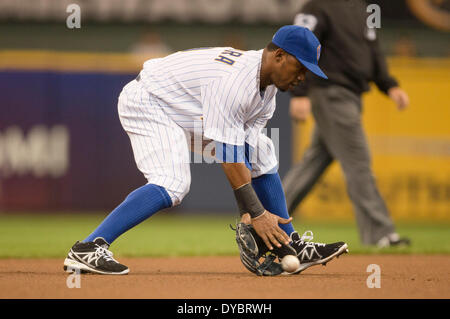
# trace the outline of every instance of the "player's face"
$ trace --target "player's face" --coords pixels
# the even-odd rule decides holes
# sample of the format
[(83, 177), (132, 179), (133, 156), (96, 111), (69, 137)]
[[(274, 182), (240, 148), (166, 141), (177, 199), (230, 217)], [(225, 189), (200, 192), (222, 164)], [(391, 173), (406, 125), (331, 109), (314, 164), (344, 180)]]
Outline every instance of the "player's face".
[(286, 91), (293, 88), (305, 79), (305, 74), (307, 70), (295, 57), (283, 51), (283, 54), (275, 56), (275, 64), (274, 71), (272, 75), (272, 81), (275, 86), (281, 91)]

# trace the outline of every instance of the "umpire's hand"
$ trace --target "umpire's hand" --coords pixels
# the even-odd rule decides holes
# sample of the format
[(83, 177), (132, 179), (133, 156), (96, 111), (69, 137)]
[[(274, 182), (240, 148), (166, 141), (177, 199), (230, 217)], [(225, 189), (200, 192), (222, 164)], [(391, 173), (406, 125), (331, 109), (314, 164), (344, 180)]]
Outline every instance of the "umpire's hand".
[(307, 120), (311, 110), (311, 106), (310, 99), (307, 97), (293, 97), (290, 101), (290, 114), (293, 119), (299, 121), (303, 122), (303, 121)]
[(406, 92), (399, 87), (393, 87), (388, 90), (388, 94), (391, 99), (396, 103), (398, 110), (403, 110), (408, 106), (409, 102), (409, 98)]
[(278, 246), (276, 247), (281, 247), (281, 243), (288, 245), (290, 240), (289, 236), (279, 227), (278, 223), (286, 224), (292, 221), (292, 217), (285, 219), (273, 214), (266, 210), (263, 214), (255, 218), (250, 218), (250, 214), (243, 214), (241, 221), (247, 224), (251, 222), (256, 232), (264, 241), (267, 247), (271, 250), (273, 249), (272, 244)]

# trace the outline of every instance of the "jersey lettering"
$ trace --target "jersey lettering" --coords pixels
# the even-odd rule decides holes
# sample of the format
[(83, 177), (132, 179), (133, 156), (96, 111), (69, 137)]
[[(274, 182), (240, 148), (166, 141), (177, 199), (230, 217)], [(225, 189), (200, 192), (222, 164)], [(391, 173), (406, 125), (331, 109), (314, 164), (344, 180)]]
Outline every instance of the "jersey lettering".
[(225, 63), (231, 65), (233, 65), (235, 61), (222, 55), (218, 55), (220, 56), (214, 60), (217, 61)]
[(240, 57), (243, 53), (237, 51), (233, 51), (233, 50), (228, 49), (224, 51), (219, 56), (219, 57), (214, 60), (225, 63), (231, 65), (233, 65), (235, 61), (234, 60), (224, 56), (225, 55), (230, 55), (234, 57)]

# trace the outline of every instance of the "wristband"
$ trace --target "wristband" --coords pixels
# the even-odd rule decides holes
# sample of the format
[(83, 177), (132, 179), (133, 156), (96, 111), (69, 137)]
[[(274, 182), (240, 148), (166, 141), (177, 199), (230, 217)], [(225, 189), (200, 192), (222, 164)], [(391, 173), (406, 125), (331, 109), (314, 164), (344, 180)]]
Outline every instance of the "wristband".
[(241, 216), (246, 213), (250, 214), (251, 218), (255, 218), (263, 214), (265, 210), (256, 193), (250, 183), (244, 185), (239, 188), (234, 190), (234, 194), (236, 198), (240, 212)]

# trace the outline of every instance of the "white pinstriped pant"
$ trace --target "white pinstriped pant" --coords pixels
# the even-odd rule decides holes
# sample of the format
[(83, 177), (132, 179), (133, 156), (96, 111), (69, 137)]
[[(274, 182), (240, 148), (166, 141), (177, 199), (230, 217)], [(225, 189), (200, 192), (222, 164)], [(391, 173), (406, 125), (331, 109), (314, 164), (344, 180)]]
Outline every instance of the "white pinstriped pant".
[[(133, 80), (125, 86), (120, 95), (118, 102), (118, 110), (120, 121), (130, 139), (136, 164), (139, 170), (143, 173), (149, 184), (155, 184), (165, 188), (172, 200), (173, 206), (178, 205), (189, 191), (191, 181), (190, 166), (190, 160), (191, 136), (165, 112), (164, 108), (169, 106), (145, 90), (139, 82)], [(256, 155), (252, 159), (252, 178), (265, 174), (276, 171), (278, 163), (275, 153), (275, 149), (271, 139), (261, 133), (258, 138), (258, 142), (255, 151)]]

